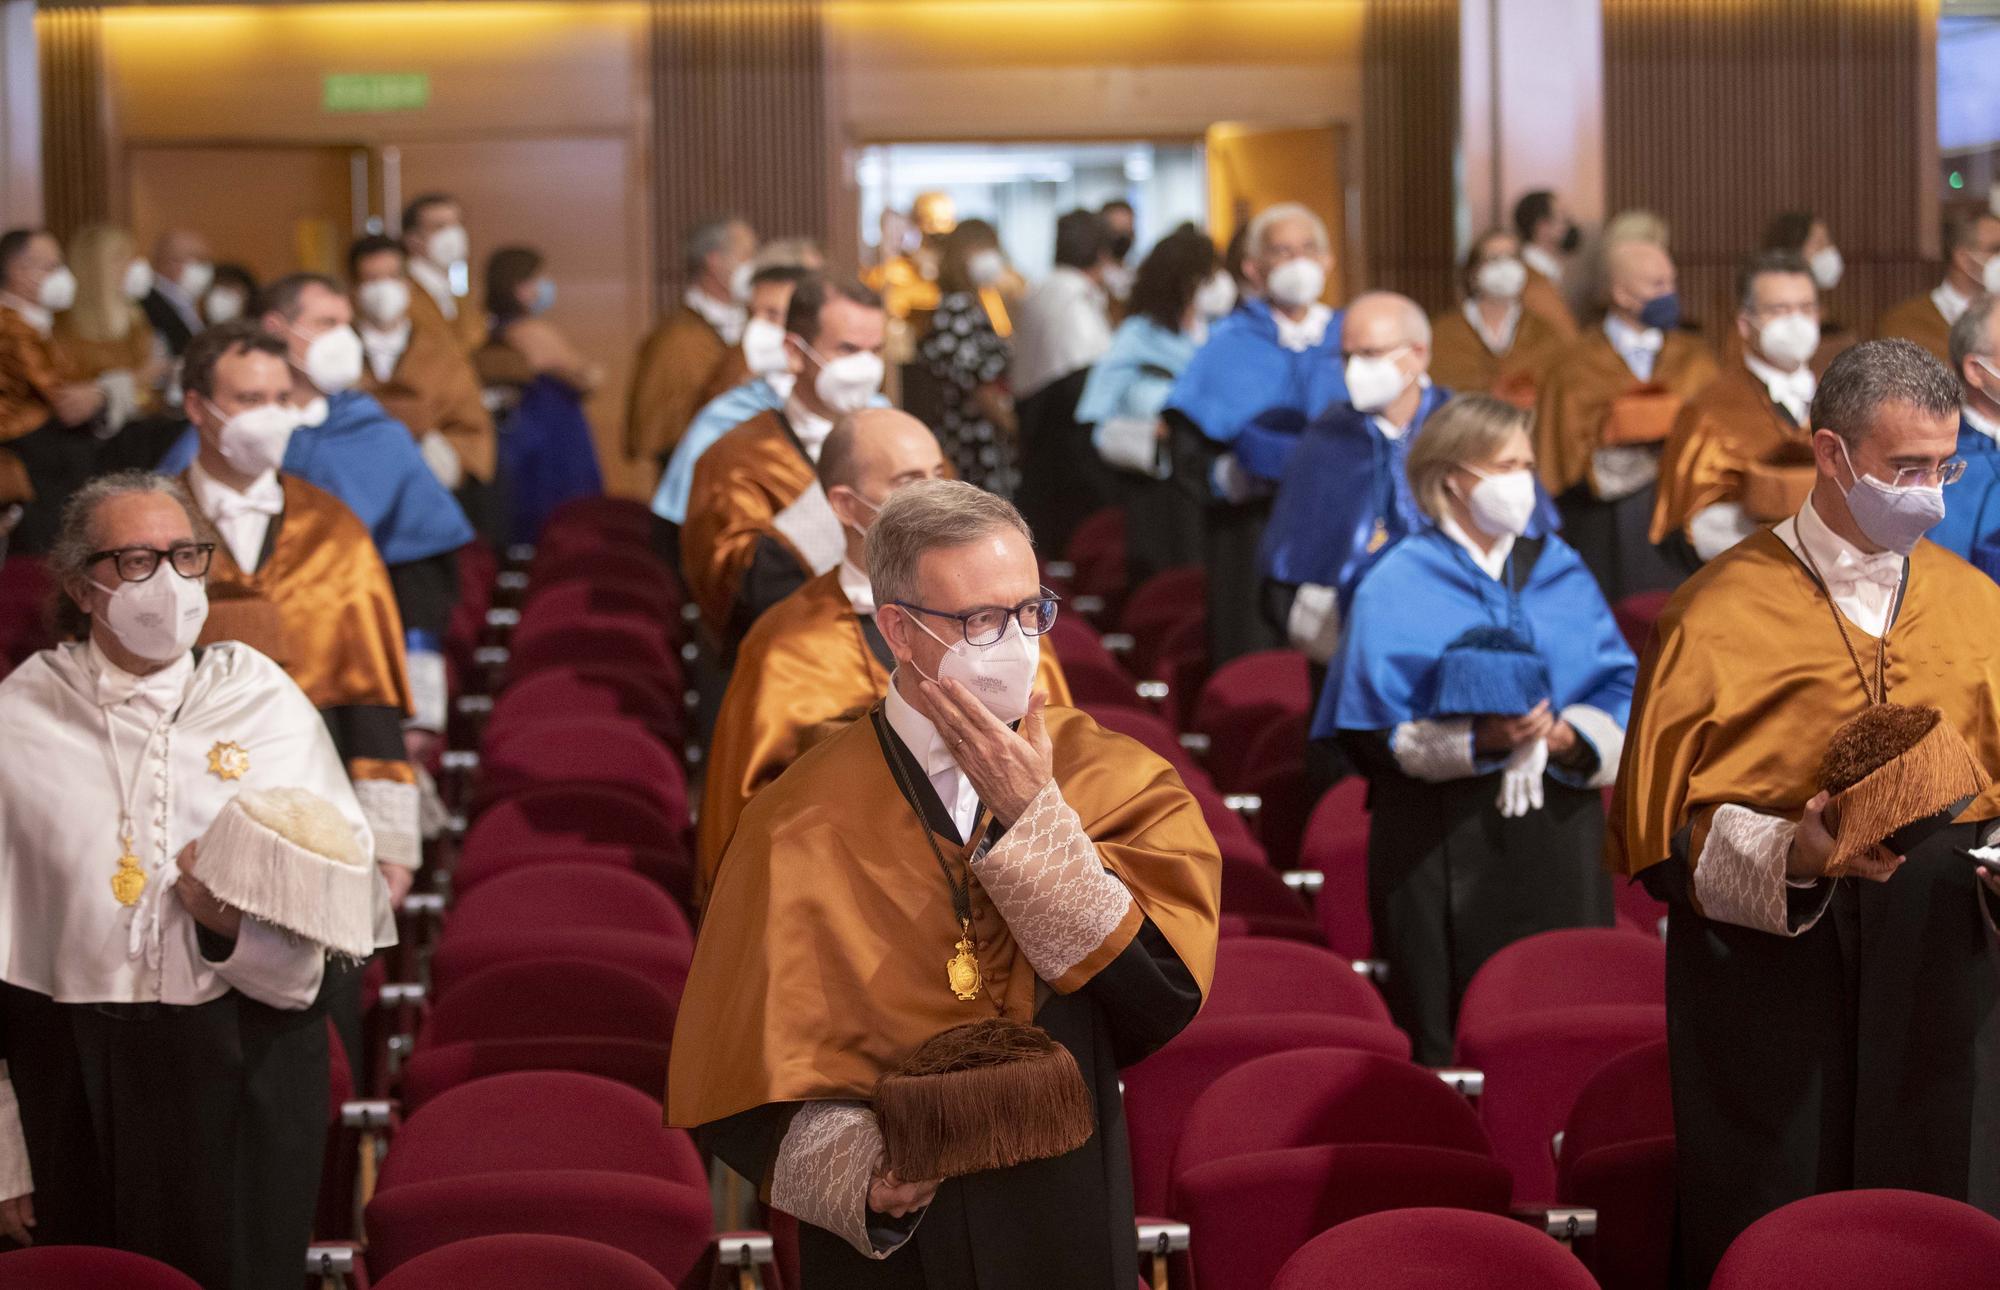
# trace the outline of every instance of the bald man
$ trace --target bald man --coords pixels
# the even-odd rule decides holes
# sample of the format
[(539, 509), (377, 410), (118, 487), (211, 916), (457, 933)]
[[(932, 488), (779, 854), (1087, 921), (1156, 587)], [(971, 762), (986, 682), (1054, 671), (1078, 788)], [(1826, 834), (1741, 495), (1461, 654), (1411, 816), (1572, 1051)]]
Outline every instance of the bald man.
[(140, 304), (153, 330), (174, 358), (179, 358), (194, 335), (205, 329), (206, 323), (200, 312), (200, 303), (214, 279), (213, 259), (208, 243), (199, 233), (189, 230), (171, 230), (162, 234), (155, 245), (151, 262), (154, 270), (153, 288)]
[(1306, 426), (1289, 460), (1261, 545), (1260, 560), (1266, 614), (1313, 663), (1323, 668), (1338, 642), (1338, 594), (1377, 551), (1417, 526), (1421, 518), (1403, 470), (1409, 447), (1427, 417), (1451, 395), (1430, 382), (1431, 330), (1423, 310), (1409, 298), (1389, 292), (1370, 292), (1348, 305), (1341, 335), (1342, 364), (1347, 397)]
[(1681, 329), (1675, 265), (1664, 247), (1649, 240), (1627, 238), (1608, 246), (1604, 252), (1605, 316), (1601, 326), (1588, 331), (1555, 363), (1542, 387), (1536, 409), (1536, 451), (1542, 479), (1561, 511), (1564, 537), (1580, 553), (1612, 603), (1634, 593), (1673, 587), (1681, 578), (1680, 566), (1661, 555), (1649, 538), (1662, 447), (1681, 408), (1718, 374), (1718, 365), (1705, 344)]
[[(879, 506), (896, 489), (916, 481), (948, 477), (935, 435), (920, 421), (896, 409), (868, 409), (838, 420), (823, 446), (816, 466), (819, 483), (844, 530), (846, 553), (838, 567), (814, 578), (765, 612), (745, 636), (712, 737), (698, 835), (697, 896), (704, 895), (747, 802), (808, 748), (864, 712), (884, 696), (895, 660), (874, 621), (875, 602), (866, 572), (865, 535)], [(1052, 648), (1041, 650), (1039, 686), (1054, 704), (1068, 705), (1069, 695)]]
[(1949, 362), (1949, 332), (1975, 298), (1983, 294), (2000, 294), (2000, 216), (1982, 210), (1965, 213), (1947, 222), (1944, 234), (1945, 275), (1937, 287), (1904, 300), (1885, 311), (1878, 321), (1878, 337), (1909, 339), (1923, 346), (1942, 361)]

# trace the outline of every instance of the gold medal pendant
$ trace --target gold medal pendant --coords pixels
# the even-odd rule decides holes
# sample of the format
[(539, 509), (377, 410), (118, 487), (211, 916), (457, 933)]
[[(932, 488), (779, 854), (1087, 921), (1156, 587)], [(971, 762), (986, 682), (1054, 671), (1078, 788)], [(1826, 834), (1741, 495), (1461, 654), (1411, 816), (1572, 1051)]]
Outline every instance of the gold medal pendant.
[(1370, 554), (1377, 552), (1386, 544), (1389, 538), (1385, 523), (1379, 517), (1375, 522), (1366, 550)]
[(117, 871), (110, 879), (113, 895), (121, 906), (131, 907), (138, 902), (149, 880), (141, 869), (139, 859), (132, 851), (129, 835), (122, 843), (122, 853), (117, 860)]
[(970, 933), (969, 921), (961, 920), (961, 938), (955, 946), (956, 953), (946, 964), (948, 984), (959, 1001), (973, 1001), (979, 996), (983, 985), (981, 970)]

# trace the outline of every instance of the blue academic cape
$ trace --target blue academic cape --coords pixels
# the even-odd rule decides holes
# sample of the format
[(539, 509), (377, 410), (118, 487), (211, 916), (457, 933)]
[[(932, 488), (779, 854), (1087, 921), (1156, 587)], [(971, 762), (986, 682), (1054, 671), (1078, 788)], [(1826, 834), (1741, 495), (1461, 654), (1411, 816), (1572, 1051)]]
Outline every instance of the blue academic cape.
[(684, 524), (697, 460), (710, 447), (733, 428), (765, 412), (780, 411), (786, 401), (761, 377), (754, 377), (712, 399), (693, 417), (671, 456), (652, 501), (653, 513), (677, 525)]
[(1335, 311), (1318, 345), (1294, 353), (1279, 344), (1277, 326), (1267, 302), (1256, 299), (1215, 325), (1206, 343), (1194, 354), (1168, 402), (1168, 409), (1183, 414), (1212, 442), (1229, 446), (1247, 473), (1273, 484), (1284, 477), (1289, 457), (1306, 423), (1347, 397), (1341, 353), (1342, 313)]
[[(301, 427), (290, 440), (280, 469), (330, 492), (349, 507), (369, 530), (383, 562), (392, 567), (457, 550), (474, 539), (474, 530), (456, 499), (428, 469), (409, 429), (391, 416), (373, 396), (354, 389), (329, 397), (327, 418), (316, 426)], [(192, 425), (157, 467), (163, 473), (177, 474), (194, 461), (199, 443)]]
[(1637, 663), (1592, 575), (1573, 549), (1558, 536), (1548, 535), (1518, 597), (1475, 566), (1469, 555), (1434, 525), (1427, 525), (1387, 550), (1355, 585), (1345, 628), (1312, 722), (1313, 738), (1330, 738), (1339, 730), (1386, 730), (1407, 721), (1433, 718), (1438, 663), (1444, 649), (1471, 627), (1509, 627), (1532, 642), (1546, 664), (1554, 692), (1549, 697), (1556, 712), (1577, 703), (1600, 709), (1623, 727), (1628, 722)]
[(1927, 535), (1931, 541), (1978, 565), (1992, 576), (2000, 576), (2000, 444), (1962, 420), (1957, 441), (1956, 453), (1968, 463), (1961, 479), (1945, 490), (1946, 517)]
[(1150, 318), (1134, 315), (1124, 320), (1114, 334), (1110, 348), (1091, 366), (1073, 418), (1080, 425), (1094, 425), (1116, 418), (1144, 419), (1157, 417), (1172, 396), (1177, 378), (1184, 373), (1198, 348), (1196, 340), (1181, 331), (1164, 328)]

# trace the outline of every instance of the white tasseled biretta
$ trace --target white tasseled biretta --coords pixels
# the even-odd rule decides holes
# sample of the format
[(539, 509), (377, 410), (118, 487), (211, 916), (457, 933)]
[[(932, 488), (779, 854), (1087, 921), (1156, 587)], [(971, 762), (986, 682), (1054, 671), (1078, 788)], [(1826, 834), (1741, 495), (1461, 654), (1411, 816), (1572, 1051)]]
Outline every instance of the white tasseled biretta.
[(374, 871), (349, 822), (328, 801), (302, 788), (246, 790), (225, 806), (198, 844), (195, 867), (198, 879), (222, 902), (349, 958), (364, 959), (374, 950)]

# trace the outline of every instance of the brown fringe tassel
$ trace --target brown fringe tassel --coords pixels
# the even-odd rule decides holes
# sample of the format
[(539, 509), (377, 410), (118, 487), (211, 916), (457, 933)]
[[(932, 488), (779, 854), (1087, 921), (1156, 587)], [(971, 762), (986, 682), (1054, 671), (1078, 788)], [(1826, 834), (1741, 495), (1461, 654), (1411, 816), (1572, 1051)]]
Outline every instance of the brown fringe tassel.
[[(1827, 809), (1827, 822), (1837, 841), (1827, 872), (1837, 875), (1849, 861), (1907, 825), (1944, 810), (1960, 800), (1984, 792), (1991, 782), (1965, 742), (1937, 710), (1878, 705), (1843, 727), (1829, 747), (1821, 776), (1822, 785), (1837, 790)], [(1894, 746), (1921, 729), (1925, 716), (1929, 727), (1900, 749)], [(1875, 767), (1856, 778), (1854, 773), (1869, 762)]]
[(953, 1027), (925, 1042), (900, 1069), (882, 1075), (875, 1089), (875, 1110), (884, 1136), (888, 1165), (898, 1179), (914, 1181), (957, 1177), (1062, 1155), (1081, 1147), (1096, 1129), (1091, 1097), (1072, 1055), (1037, 1027), (999, 1017)]

